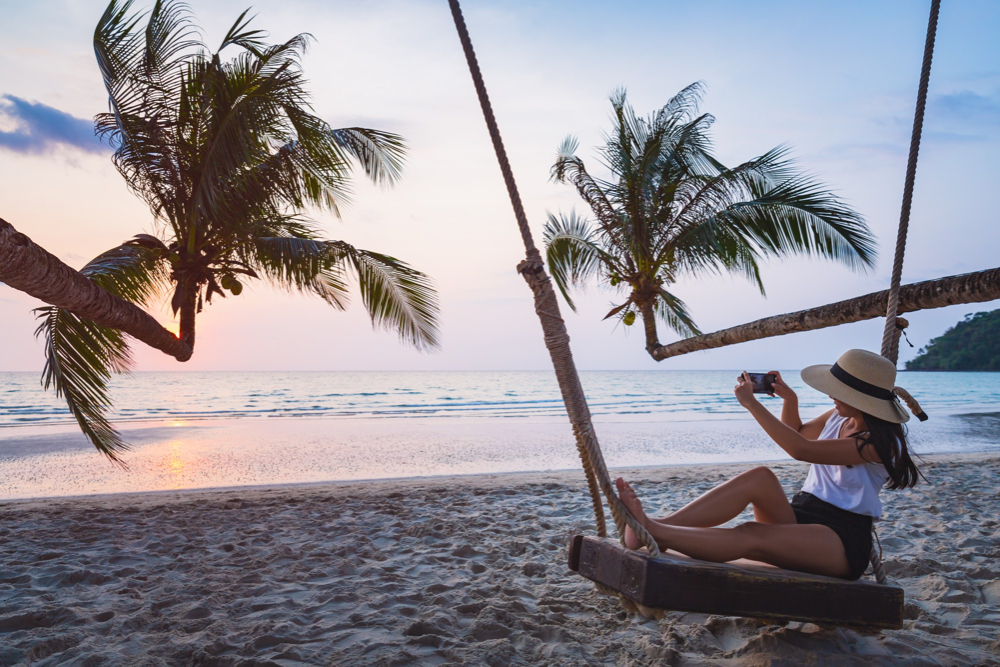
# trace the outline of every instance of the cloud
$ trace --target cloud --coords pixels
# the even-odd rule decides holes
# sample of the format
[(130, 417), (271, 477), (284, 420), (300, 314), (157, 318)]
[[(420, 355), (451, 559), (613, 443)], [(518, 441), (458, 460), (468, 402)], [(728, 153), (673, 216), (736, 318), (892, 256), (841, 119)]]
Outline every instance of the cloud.
[[(967, 90), (952, 93), (932, 95), (928, 99), (922, 139), (927, 144), (973, 144), (995, 141), (1000, 123), (1000, 90), (986, 95)], [(904, 157), (908, 154), (910, 134), (913, 120), (912, 115), (894, 114), (873, 119), (872, 124), (880, 130), (878, 140), (869, 142), (843, 143), (828, 148), (821, 153), (832, 159), (895, 158)], [(913, 114), (908, 108), (907, 114)]]
[(867, 158), (887, 158), (894, 159), (906, 156), (908, 146), (901, 141), (897, 143), (883, 142), (873, 142), (867, 143), (861, 142), (849, 143), (845, 142), (830, 146), (820, 151), (819, 155), (832, 159), (854, 161)]
[(975, 93), (971, 91), (962, 91), (957, 93), (939, 95), (933, 98), (930, 103), (930, 112), (940, 114), (950, 120), (956, 120), (994, 124), (1000, 122), (1000, 99)]
[(15, 128), (8, 131), (0, 129), (0, 149), (5, 149), (24, 154), (41, 154), (49, 152), (60, 146), (68, 146), (90, 153), (102, 153), (111, 150), (94, 135), (94, 126), (92, 121), (79, 118), (39, 102), (30, 102), (12, 95), (0, 95), (0, 118), (5, 126)]
[[(926, 134), (929, 140), (944, 143), (974, 143), (993, 140), (996, 136), (996, 129), (1000, 122), (1000, 94), (996, 93), (989, 96), (966, 90), (953, 93), (934, 96), (928, 102), (928, 117), (932, 129)], [(943, 124), (948, 130), (940, 128)]]

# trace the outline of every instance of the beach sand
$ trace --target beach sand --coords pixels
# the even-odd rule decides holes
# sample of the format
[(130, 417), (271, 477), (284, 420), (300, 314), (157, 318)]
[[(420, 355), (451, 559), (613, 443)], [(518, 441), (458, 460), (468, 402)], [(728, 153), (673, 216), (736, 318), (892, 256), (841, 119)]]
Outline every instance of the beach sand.
[[(975, 665), (1000, 663), (1000, 458), (981, 455), (927, 457), (924, 470), (931, 482), (906, 491), (885, 493), (886, 517), (879, 530), (890, 577), (906, 589), (906, 628), (874, 635), (794, 623), (780, 626), (753, 620), (671, 612), (658, 621), (626, 613), (615, 599), (598, 595), (590, 583), (567, 570), (566, 539), (575, 532), (592, 532), (591, 510), (581, 472), (515, 474), (209, 491), (164, 492), (0, 503), (0, 665), (460, 665), (833, 665), (848, 664)], [(649, 510), (676, 507), (752, 464), (616, 471), (634, 481)], [(804, 463), (773, 464), (790, 494), (799, 488), (807, 470)]]

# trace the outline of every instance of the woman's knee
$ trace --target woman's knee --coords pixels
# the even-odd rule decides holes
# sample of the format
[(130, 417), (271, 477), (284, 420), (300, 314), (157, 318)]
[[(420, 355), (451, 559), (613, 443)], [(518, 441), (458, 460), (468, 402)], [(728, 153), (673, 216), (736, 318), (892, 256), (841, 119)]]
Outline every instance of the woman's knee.
[(739, 537), (741, 549), (743, 553), (743, 557), (755, 560), (760, 560), (767, 547), (764, 533), (766, 529), (760, 523), (754, 522), (747, 522), (736, 526), (732, 529)]
[(758, 466), (760, 467), (753, 468), (750, 472), (754, 474), (755, 476), (768, 479), (769, 480), (777, 480), (777, 476), (770, 468), (763, 466)]
[(752, 469), (741, 474), (740, 477), (756, 485), (772, 485), (776, 484), (780, 486), (780, 482), (774, 472), (767, 467), (761, 466)]

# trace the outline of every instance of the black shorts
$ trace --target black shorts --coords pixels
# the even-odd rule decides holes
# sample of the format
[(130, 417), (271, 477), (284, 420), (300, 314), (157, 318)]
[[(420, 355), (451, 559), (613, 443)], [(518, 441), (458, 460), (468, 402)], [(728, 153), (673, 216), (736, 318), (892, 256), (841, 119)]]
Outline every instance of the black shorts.
[(798, 524), (818, 524), (828, 526), (837, 534), (843, 544), (849, 566), (849, 573), (845, 578), (851, 580), (857, 580), (863, 575), (869, 563), (872, 546), (872, 517), (851, 512), (835, 506), (807, 492), (799, 492), (792, 499), (791, 504)]

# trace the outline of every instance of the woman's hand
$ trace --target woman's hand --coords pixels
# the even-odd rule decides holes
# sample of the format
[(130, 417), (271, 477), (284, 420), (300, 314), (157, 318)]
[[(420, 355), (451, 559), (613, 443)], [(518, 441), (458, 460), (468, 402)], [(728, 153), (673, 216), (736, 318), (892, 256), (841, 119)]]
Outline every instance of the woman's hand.
[(769, 373), (775, 375), (775, 380), (772, 385), (774, 390), (772, 395), (776, 395), (784, 400), (788, 400), (790, 399), (797, 400), (797, 394), (786, 384), (778, 371), (770, 371)]
[(740, 405), (747, 408), (758, 400), (753, 396), (753, 383), (751, 382), (747, 372), (743, 372), (739, 378), (738, 383), (734, 389), (734, 393)]

